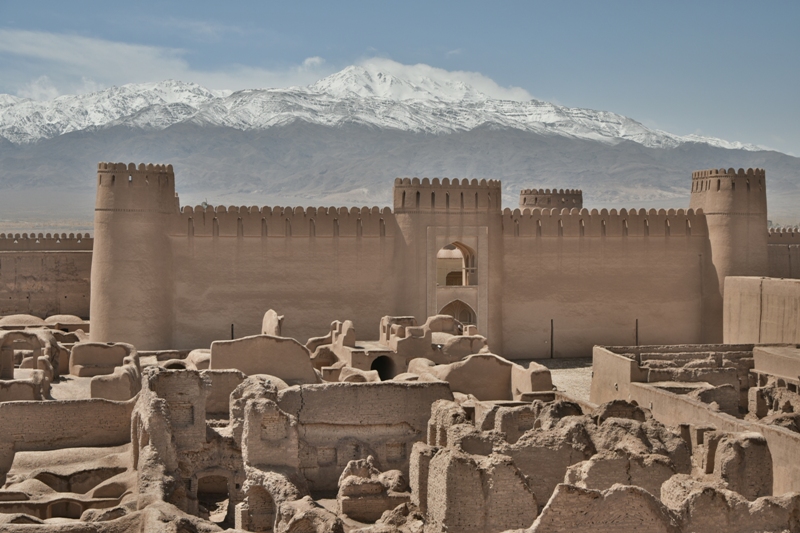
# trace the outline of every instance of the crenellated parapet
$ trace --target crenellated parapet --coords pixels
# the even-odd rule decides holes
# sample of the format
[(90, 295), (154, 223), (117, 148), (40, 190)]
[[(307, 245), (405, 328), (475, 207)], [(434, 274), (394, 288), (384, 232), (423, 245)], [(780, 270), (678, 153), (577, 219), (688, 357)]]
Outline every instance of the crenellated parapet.
[(41, 251), (45, 252), (56, 251), (91, 251), (93, 247), (93, 240), (88, 233), (63, 233), (59, 234), (43, 233), (34, 234), (22, 233), (8, 233), (10, 234), (0, 233), (0, 251)]
[(520, 193), (519, 206), (522, 210), (524, 208), (537, 209), (558, 209), (562, 208), (571, 209), (575, 208), (579, 209), (583, 209), (583, 203), (582, 190), (576, 189), (522, 189)]
[(170, 233), (193, 236), (230, 237), (382, 237), (394, 235), (394, 215), (389, 208), (367, 207), (358, 208), (334, 207), (304, 207), (210, 206), (184, 206), (180, 214), (180, 220)]
[(707, 229), (702, 211), (675, 209), (646, 210), (642, 209), (601, 210), (573, 209), (507, 209), (503, 210), (503, 221), (502, 228), (504, 236), (549, 238), (556, 237), (654, 237), (672, 237), (707, 236)]
[(773, 227), (769, 229), (768, 242), (769, 245), (796, 245), (800, 244), (800, 228), (796, 227)]
[(172, 165), (154, 164), (130, 164), (100, 162), (98, 166), (97, 177), (97, 193), (96, 210), (126, 212), (150, 212), (173, 213), (178, 211), (178, 201), (175, 191), (174, 171)]
[(739, 177), (746, 177), (765, 178), (765, 170), (760, 168), (750, 168), (746, 169), (740, 168), (737, 170), (733, 168), (724, 169), (723, 167), (718, 169), (712, 169), (700, 170), (692, 172), (692, 179), (708, 179), (720, 177), (726, 177), (730, 178)]
[(440, 212), (461, 211), (488, 211), (501, 209), (501, 184), (499, 180), (456, 179), (442, 178), (424, 179), (415, 178), (395, 178), (393, 202), (395, 212), (434, 211)]
[(710, 214), (726, 209), (731, 210), (731, 214), (742, 214), (746, 211), (749, 214), (766, 212), (766, 194), (765, 171), (759, 168), (737, 169), (730, 168), (726, 169), (722, 168), (696, 171), (692, 173), (691, 202), (691, 207), (701, 207)]

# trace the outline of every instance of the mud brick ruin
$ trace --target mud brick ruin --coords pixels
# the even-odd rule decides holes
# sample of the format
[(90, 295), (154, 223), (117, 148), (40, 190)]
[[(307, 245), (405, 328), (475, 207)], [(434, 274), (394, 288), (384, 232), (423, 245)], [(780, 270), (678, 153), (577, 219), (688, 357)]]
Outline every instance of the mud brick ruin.
[[(764, 170), (713, 169), (693, 172), (688, 210), (585, 209), (581, 190), (522, 190), (518, 209), (502, 209), (499, 180), (396, 179), (392, 209), (180, 206), (172, 166), (99, 163), (94, 235), (0, 235), (0, 531), (69, 533), (259, 531), (293, 533), (750, 532), (800, 532), (800, 232), (768, 228)], [(592, 357), (591, 387), (558, 386), (553, 363)]]

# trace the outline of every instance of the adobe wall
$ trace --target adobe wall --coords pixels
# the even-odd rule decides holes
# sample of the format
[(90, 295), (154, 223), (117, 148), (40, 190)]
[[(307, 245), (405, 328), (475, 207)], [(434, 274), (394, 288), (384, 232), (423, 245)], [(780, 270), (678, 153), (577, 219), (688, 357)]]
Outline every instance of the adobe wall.
[(800, 278), (800, 231), (796, 228), (770, 228), (768, 239), (768, 259), (769, 263), (768, 276), (775, 278), (792, 278), (796, 279)]
[(88, 318), (90, 299), (90, 277), (93, 241), (88, 234), (53, 234), (0, 234), (0, 315), (29, 314), (44, 317), (57, 314), (70, 314)]
[(503, 355), (510, 358), (550, 358), (551, 319), (553, 319), (554, 357), (588, 357), (594, 344), (610, 343), (632, 345), (636, 343), (636, 319), (638, 323), (640, 344), (685, 344), (714, 340), (713, 324), (704, 323), (704, 308), (712, 298), (720, 298), (716, 280), (709, 278), (708, 238), (704, 217), (691, 210), (630, 210), (561, 210), (511, 210), (505, 209), (502, 227), (504, 248), (502, 292)]
[[(601, 403), (617, 399), (637, 402), (641, 407), (649, 409), (655, 418), (666, 425), (675, 427), (688, 422), (696, 426), (712, 426), (721, 431), (742, 432), (754, 431), (762, 434), (766, 438), (773, 461), (773, 494), (778, 495), (788, 492), (800, 491), (800, 435), (782, 427), (738, 419), (722, 412), (710, 410), (707, 404), (686, 396), (675, 394), (643, 382), (647, 380), (646, 371), (641, 370), (636, 361), (600, 346), (595, 346), (593, 356), (593, 372), (591, 396), (592, 402)], [(690, 347), (702, 351), (706, 346)], [(712, 350), (720, 347), (708, 346)]]
[(340, 476), (349, 461), (372, 455), (381, 470), (399, 469), (408, 477), (411, 452), (414, 442), (424, 440), (432, 404), (438, 400), (452, 400), (453, 394), (445, 382), (387, 382), (376, 383), (332, 383), (294, 387), (282, 390), (279, 394), (277, 403), (282, 410), (296, 417), (303, 451), (300, 461), (300, 467), (312, 491), (335, 491)]
[(135, 399), (123, 402), (100, 399), (4, 402), (0, 403), (0, 443), (13, 443), (15, 451), (36, 451), (75, 447), (113, 446), (130, 442), (130, 421)]
[(757, 344), (780, 343), (800, 343), (800, 280), (753, 277), (727, 277), (725, 286), (726, 288), (723, 312), (724, 328), (724, 338), (726, 343), (752, 343)]
[(630, 388), (631, 392), (627, 399), (636, 401), (641, 407), (649, 408), (655, 418), (666, 425), (675, 427), (688, 421), (697, 426), (712, 426), (721, 431), (740, 432), (759, 432), (766, 438), (773, 463), (773, 494), (778, 495), (800, 491), (800, 435), (780, 426), (755, 423), (738, 419), (728, 414), (710, 410), (707, 404), (685, 396), (671, 393), (648, 384), (640, 383), (632, 383)]
[(402, 285), (402, 272), (396, 263), (395, 236), (397, 232), (395, 219), (389, 209), (213, 207), (205, 208), (184, 207), (179, 216), (172, 217), (169, 238), (174, 274), (174, 325), (171, 348), (205, 348), (214, 340), (230, 338), (232, 323), (236, 337), (261, 334), (261, 317), (266, 309), (276, 309), (286, 316), (282, 334), (302, 341), (329, 332), (332, 318), (351, 319), (363, 338), (375, 337), (381, 316), (396, 314), (396, 293)]

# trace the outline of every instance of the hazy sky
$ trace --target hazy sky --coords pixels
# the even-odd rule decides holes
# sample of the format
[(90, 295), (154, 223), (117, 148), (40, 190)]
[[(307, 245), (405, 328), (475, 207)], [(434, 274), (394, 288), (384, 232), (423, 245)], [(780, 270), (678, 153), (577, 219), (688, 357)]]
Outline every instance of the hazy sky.
[(447, 70), (480, 73), (504, 87), (519, 87), (533, 97), (565, 105), (618, 112), (657, 128), (681, 135), (693, 133), (758, 144), (800, 156), (800, 2), (673, 1), (431, 2), (325, 1), (283, 2), (138, 2), (20, 1), (0, 0), (0, 92), (41, 99), (122, 84), (171, 78), (200, 83), (214, 89), (234, 89), (308, 84), (345, 66), (383, 57), (405, 64), (422, 63)]

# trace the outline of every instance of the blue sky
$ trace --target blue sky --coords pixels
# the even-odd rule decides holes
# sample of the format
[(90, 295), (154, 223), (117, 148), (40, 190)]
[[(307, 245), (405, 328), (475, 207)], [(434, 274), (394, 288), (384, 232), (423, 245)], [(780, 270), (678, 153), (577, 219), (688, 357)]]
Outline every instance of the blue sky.
[(194, 81), (218, 90), (307, 84), (344, 67), (378, 57), (406, 64), (422, 63), (447, 70), (480, 73), (504, 87), (518, 87), (537, 98), (569, 106), (613, 111), (675, 134), (695, 133), (766, 146), (800, 156), (800, 2), (625, 1), (491, 2), (164, 2), (0, 1), (0, 92), (42, 99), (132, 82), (158, 81), (167, 78)]

